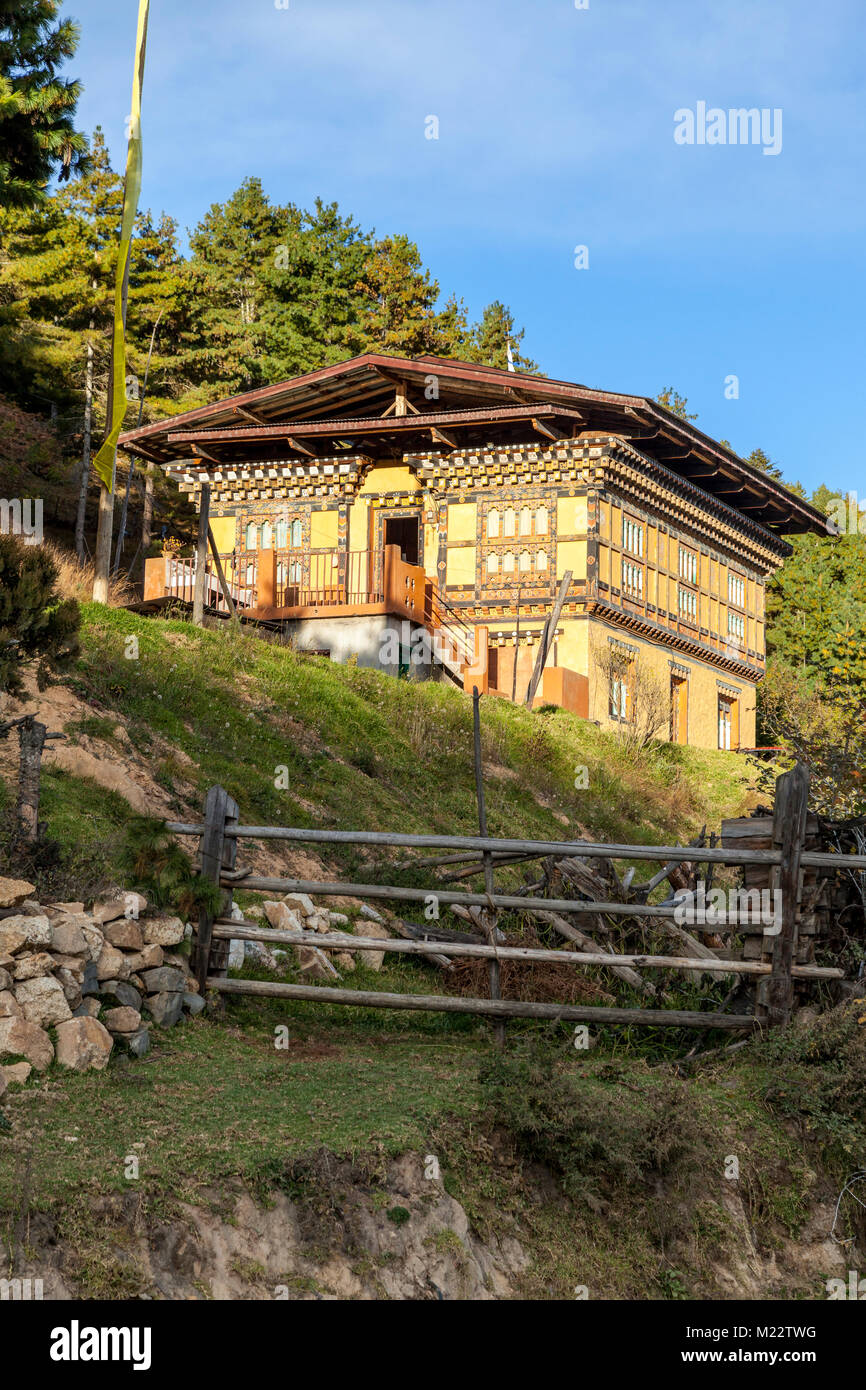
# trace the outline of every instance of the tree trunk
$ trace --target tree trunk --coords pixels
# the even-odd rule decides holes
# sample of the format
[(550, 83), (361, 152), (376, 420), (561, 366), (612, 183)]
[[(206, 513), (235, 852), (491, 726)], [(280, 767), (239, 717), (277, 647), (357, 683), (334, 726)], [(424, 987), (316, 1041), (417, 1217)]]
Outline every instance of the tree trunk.
[(80, 561), (84, 561), (84, 536), (91, 455), (92, 414), (93, 392), (93, 344), (94, 318), (90, 319), (88, 334), (85, 391), (84, 438), (75, 533), (75, 545), (76, 553)]
[(29, 715), (19, 726), (19, 783), (17, 807), (17, 818), (20, 837), (28, 844), (36, 844), (40, 837), (40, 828), (38, 818), (39, 808), (41, 763), (47, 732), (46, 726)]

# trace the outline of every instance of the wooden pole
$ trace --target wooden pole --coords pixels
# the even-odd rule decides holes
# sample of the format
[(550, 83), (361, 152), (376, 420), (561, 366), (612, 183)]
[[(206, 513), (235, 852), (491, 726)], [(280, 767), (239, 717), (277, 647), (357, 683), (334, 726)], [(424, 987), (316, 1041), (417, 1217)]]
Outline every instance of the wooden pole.
[[(204, 832), (202, 836), (200, 854), (200, 872), (202, 877), (219, 886), (222, 872), (232, 873), (235, 867), (237, 842), (225, 836), (226, 825), (237, 823), (238, 807), (222, 787), (217, 786), (210, 789), (206, 798)], [(224, 971), (228, 948), (221, 947), (218, 960), (211, 961), (211, 948), (214, 920), (231, 912), (232, 891), (224, 886), (217, 913), (212, 913), (203, 908), (200, 912), (196, 936), (194, 964), (199, 987), (204, 995), (206, 981), (211, 970)]]
[(196, 562), (193, 609), (193, 623), (201, 628), (204, 624), (204, 616), (207, 568), (207, 553), (209, 524), (210, 484), (204, 483), (201, 488), (201, 495), (196, 552)]
[[(480, 694), (478, 688), (473, 688), (473, 722), (475, 781), (480, 833), (483, 839), (487, 839), (487, 825), (483, 775), (480, 718)], [(501, 997), (499, 961), (495, 958), (490, 960), (488, 969), (490, 997), (493, 1001)], [(493, 867), (491, 851), (485, 850), (483, 855), (485, 890), (488, 896), (492, 896), (494, 889)], [(491, 945), (495, 945), (495, 915), (492, 922), (487, 914), (482, 914), (482, 922)], [(505, 1024), (501, 1020), (494, 1024), (494, 1040), (497, 1047), (503, 1047), (505, 1042)]]
[(805, 836), (810, 774), (805, 764), (799, 763), (777, 780), (773, 826), (773, 843), (779, 847), (782, 857), (778, 873), (778, 888), (780, 896), (781, 925), (773, 943), (772, 970), (767, 990), (766, 1020), (769, 1026), (785, 1026), (790, 1020), (793, 998), (792, 969), (800, 896), (800, 869)]
[(210, 524), (208, 524), (207, 535), (219, 583), (231, 617), (236, 617), (236, 607), (226, 581), (223, 569)]
[(531, 709), (556, 632), (563, 606), (572, 582), (572, 571), (567, 571), (563, 577), (551, 614), (546, 624), (534, 669), (527, 691), (525, 703), (527, 708)]
[(469, 1013), (495, 1018), (538, 1018), (554, 1020), (620, 1024), (723, 1029), (733, 1031), (754, 1029), (757, 1025), (753, 1016), (680, 1011), (565, 1005), (524, 1001), (480, 999), (431, 995), (406, 995), (266, 981), (209, 977), (205, 986), (225, 994), (304, 1000), (327, 1004), (454, 1013)]
[(516, 703), (517, 671), (519, 651), (520, 631), (520, 612), (521, 588), (518, 586), (516, 605), (516, 619), (514, 649), (514, 657), (512, 687), (512, 703)]

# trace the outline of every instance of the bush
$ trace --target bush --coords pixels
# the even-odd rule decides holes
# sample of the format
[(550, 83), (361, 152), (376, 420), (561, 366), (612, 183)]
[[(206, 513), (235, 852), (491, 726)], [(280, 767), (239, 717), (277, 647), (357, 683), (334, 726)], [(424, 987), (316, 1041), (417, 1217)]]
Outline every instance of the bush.
[(0, 534), (0, 690), (16, 696), (23, 692), (23, 671), (28, 663), (38, 659), (37, 678), (39, 689), (44, 689), (52, 674), (67, 669), (78, 655), (79, 608), (74, 598), (61, 599), (57, 590), (58, 570), (54, 560), (45, 547), (27, 545), (16, 536)]

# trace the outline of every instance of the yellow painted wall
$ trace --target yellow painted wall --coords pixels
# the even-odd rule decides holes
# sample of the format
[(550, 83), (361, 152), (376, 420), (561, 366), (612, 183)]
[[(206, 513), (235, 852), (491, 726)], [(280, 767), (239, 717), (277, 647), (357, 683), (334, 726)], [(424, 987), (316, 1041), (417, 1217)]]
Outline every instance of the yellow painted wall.
[(476, 539), (477, 507), (475, 503), (448, 504), (447, 513), (447, 537), (449, 544), (468, 542), (474, 544)]
[(359, 491), (363, 494), (379, 494), (395, 492), (413, 492), (420, 491), (422, 486), (414, 472), (407, 465), (375, 465), (366, 476)]
[(446, 567), (446, 585), (475, 585), (476, 573), (476, 546), (471, 546), (448, 547)]
[(586, 540), (577, 541), (558, 541), (556, 553), (557, 558), (556, 579), (562, 578), (567, 570), (572, 570), (574, 580), (585, 579), (586, 575)]
[(211, 517), (210, 523), (215, 543), (220, 554), (228, 554), (235, 548), (236, 526), (235, 516), (229, 517)]
[(431, 524), (424, 524), (424, 566), (427, 577), (433, 579), (438, 576), (438, 557), (439, 535), (438, 527)]
[(310, 518), (310, 544), (312, 549), (336, 548), (338, 543), (338, 514), (336, 510), (326, 511), (311, 511)]
[[(717, 669), (701, 662), (686, 658), (678, 653), (675, 658), (678, 666), (689, 670), (688, 687), (688, 742), (691, 746), (714, 749), (718, 747), (718, 715), (719, 679), (723, 679), (726, 687), (739, 690), (739, 739), (741, 746), (754, 747), (756, 733), (755, 728), (756, 689), (753, 684), (737, 679), (721, 677)], [(671, 674), (669, 650), (636, 638), (630, 633), (612, 629), (595, 620), (588, 620), (587, 625), (587, 666), (582, 668), (561, 657), (561, 663), (589, 673), (590, 719), (599, 721), (603, 727), (614, 728), (617, 723), (609, 718), (608, 707), (609, 694), (605, 682), (596, 668), (596, 650), (606, 650), (610, 636), (636, 650), (636, 657), (658, 680), (668, 698)], [(667, 722), (657, 736), (666, 741), (670, 735)]]
[(588, 516), (587, 499), (584, 495), (580, 497), (561, 497), (557, 499), (557, 535), (584, 535), (588, 528)]
[(370, 534), (370, 503), (359, 500), (351, 504), (349, 511), (349, 550), (369, 550), (370, 546), (369, 538)]

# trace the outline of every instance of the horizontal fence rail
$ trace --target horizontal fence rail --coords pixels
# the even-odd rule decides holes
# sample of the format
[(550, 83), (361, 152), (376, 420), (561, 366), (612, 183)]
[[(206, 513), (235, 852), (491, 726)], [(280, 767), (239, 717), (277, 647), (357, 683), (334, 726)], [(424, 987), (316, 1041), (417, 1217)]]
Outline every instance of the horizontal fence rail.
[(564, 1005), (500, 999), (496, 1000), (440, 995), (410, 995), (342, 989), (325, 986), (310, 986), (209, 976), (205, 987), (221, 993), (302, 1000), (352, 1006), (455, 1013), (470, 1013), (495, 1018), (531, 1018), (583, 1022), (629, 1024), (733, 1030), (755, 1029), (760, 1026), (754, 1016), (669, 1010)]
[[(548, 949), (421, 940), (367, 938), (343, 933), (321, 933), (247, 927), (237, 922), (219, 919), (214, 927), (213, 938), (249, 940), (269, 945), (302, 945), (344, 951), (382, 951), (405, 954), (429, 955), (431, 951), (446, 957), (533, 961), (586, 967), (599, 966), (630, 966), (728, 973), (759, 976), (771, 974), (771, 964), (758, 961), (729, 960), (719, 956), (713, 959), (600, 952), (595, 953)], [(844, 971), (833, 967), (795, 966), (791, 970), (795, 977), (807, 979), (844, 979)]]

